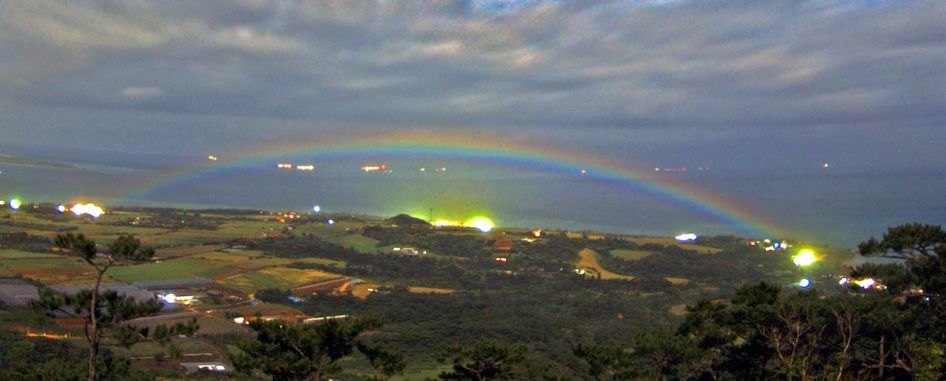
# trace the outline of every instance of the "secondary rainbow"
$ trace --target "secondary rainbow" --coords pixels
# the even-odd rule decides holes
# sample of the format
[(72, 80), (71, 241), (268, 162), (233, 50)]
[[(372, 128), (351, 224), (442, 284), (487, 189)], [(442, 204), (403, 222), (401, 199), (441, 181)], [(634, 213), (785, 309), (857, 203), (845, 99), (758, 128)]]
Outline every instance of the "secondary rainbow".
[(731, 201), (685, 183), (675, 182), (648, 169), (641, 168), (604, 157), (485, 133), (450, 133), (427, 130), (407, 130), (394, 132), (351, 134), (337, 134), (327, 137), (294, 140), (268, 145), (235, 157), (222, 156), (220, 160), (185, 169), (139, 186), (129, 195), (133, 198), (147, 198), (162, 190), (193, 184), (219, 177), (239, 175), (244, 169), (268, 167), (285, 158), (298, 158), (327, 160), (343, 158), (415, 156), (495, 161), (562, 173), (577, 173), (584, 169), (588, 170), (586, 176), (643, 194), (658, 200), (696, 212), (727, 224), (746, 233), (761, 236), (778, 236), (782, 231), (775, 224)]

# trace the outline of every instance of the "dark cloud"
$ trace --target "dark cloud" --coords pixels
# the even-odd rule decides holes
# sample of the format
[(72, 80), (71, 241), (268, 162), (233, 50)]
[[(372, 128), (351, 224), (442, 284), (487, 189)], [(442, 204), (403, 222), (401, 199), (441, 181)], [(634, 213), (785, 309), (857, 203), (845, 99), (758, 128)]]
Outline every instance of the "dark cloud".
[(634, 130), (672, 127), (696, 140), (728, 131), (756, 134), (775, 129), (924, 127), (939, 137), (946, 103), (946, 2), (827, 1), (787, 2), (727, 1), (363, 1), (274, 2), (246, 1), (156, 2), (100, 1), (78, 2), (5, 2), (0, 5), (0, 90), (8, 102), (39, 108), (59, 108), (118, 113), (150, 112), (179, 115), (289, 119), (260, 124), (260, 129), (299, 129), (296, 120), (348, 126), (433, 126), (475, 128), (533, 128)]

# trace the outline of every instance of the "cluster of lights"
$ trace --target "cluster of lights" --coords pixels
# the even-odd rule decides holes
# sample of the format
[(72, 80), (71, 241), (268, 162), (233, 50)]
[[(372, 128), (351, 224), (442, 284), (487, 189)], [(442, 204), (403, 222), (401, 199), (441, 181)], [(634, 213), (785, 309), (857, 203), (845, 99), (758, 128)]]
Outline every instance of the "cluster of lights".
[(208, 157), (207, 157), (209, 161), (217, 161), (220, 159), (217, 156), (213, 155), (208, 155)]
[(277, 166), (277, 168), (282, 169), (291, 169), (293, 168), (293, 164), (289, 163), (278, 163)]
[(817, 260), (815, 253), (811, 250), (807, 249), (803, 249), (794, 256), (792, 258), (793, 263), (797, 266), (801, 267), (808, 266), (815, 263)]
[(504, 263), (508, 262), (508, 258), (504, 257), (496, 257), (495, 260), (498, 263)]
[(78, 216), (85, 214), (90, 216), (94, 218), (97, 218), (103, 214), (104, 210), (98, 206), (92, 203), (84, 204), (79, 203), (74, 205), (70, 210), (73, 213)]
[(378, 165), (368, 165), (361, 167), (361, 171), (365, 172), (388, 171), (388, 168), (386, 164), (382, 164)]
[(850, 283), (856, 284), (859, 287), (866, 290), (867, 289), (876, 288), (880, 289), (885, 288), (884, 286), (872, 278), (867, 278), (856, 280), (850, 279), (845, 277), (839, 280), (839, 285), (844, 286)]
[[(464, 223), (460, 223), (459, 221), (443, 220), (436, 220), (431, 223), (435, 227), (450, 227), (454, 226), (471, 227), (475, 228), (485, 233), (491, 231), (495, 225), (494, 225), (493, 221), (485, 217), (475, 217)], [(541, 235), (541, 230), (539, 230), (539, 235)]]
[(758, 246), (762, 247), (766, 251), (773, 251), (786, 250), (792, 246), (788, 244), (788, 242), (783, 240), (774, 242), (769, 239), (765, 239), (760, 241), (755, 240), (749, 241), (749, 245), (754, 246)]

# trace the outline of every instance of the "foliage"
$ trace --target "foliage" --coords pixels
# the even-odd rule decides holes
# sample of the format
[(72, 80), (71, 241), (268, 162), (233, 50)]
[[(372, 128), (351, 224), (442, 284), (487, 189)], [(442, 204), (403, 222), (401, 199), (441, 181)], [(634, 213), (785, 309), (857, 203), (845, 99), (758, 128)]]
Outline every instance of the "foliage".
[(521, 344), (509, 344), (505, 342), (496, 340), (484, 340), (476, 343), (471, 346), (455, 345), (443, 347), (437, 357), (438, 362), (445, 362), (452, 365), (452, 371), (444, 372), (439, 375), (440, 380), (469, 380), (474, 381), (497, 380), (506, 380), (515, 379), (514, 374), (518, 367), (525, 359), (526, 347)]
[(375, 372), (373, 380), (378, 381), (387, 379), (394, 375), (402, 373), (406, 366), (406, 362), (402, 354), (388, 347), (378, 344), (374, 344), (362, 342), (356, 344), (359, 351), (366, 356)]
[[(86, 238), (83, 234), (75, 235), (68, 233), (56, 237), (56, 245), (77, 255), (96, 271), (96, 281), (92, 289), (84, 289), (72, 294), (62, 293), (46, 287), (40, 287), (40, 298), (30, 303), (32, 308), (45, 311), (51, 315), (56, 313), (84, 319), (84, 337), (89, 346), (87, 369), (87, 379), (91, 381), (102, 378), (97, 376), (97, 363), (103, 360), (99, 356), (99, 348), (103, 338), (112, 338), (120, 345), (128, 347), (137, 342), (149, 338), (149, 329), (125, 324), (129, 320), (155, 314), (161, 309), (161, 303), (154, 299), (139, 301), (113, 290), (101, 291), (101, 282), (109, 268), (122, 261), (142, 261), (150, 259), (155, 253), (151, 247), (142, 247), (139, 240), (130, 235), (121, 235), (109, 245), (107, 254), (100, 254), (95, 242)], [(178, 334), (193, 334), (197, 329), (196, 320), (186, 324), (177, 324), (170, 328), (159, 326), (153, 338), (166, 344), (170, 336)]]
[(342, 321), (333, 319), (318, 324), (303, 324), (291, 325), (281, 320), (265, 321), (257, 319), (250, 323), (250, 328), (256, 332), (255, 340), (243, 342), (239, 346), (241, 352), (230, 358), (238, 370), (249, 373), (257, 370), (272, 377), (273, 381), (304, 380), (322, 380), (325, 376), (337, 373), (341, 370), (336, 360), (352, 354), (356, 337), (366, 331), (380, 327), (381, 323), (379, 319), (372, 317), (359, 317)]

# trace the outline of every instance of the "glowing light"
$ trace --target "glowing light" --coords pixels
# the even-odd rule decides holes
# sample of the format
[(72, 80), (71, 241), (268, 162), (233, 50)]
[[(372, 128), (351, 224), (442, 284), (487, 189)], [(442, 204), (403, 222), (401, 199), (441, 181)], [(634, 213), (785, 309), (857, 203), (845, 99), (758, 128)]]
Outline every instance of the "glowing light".
[(278, 163), (277, 166), (277, 168), (282, 169), (291, 169), (293, 168), (293, 164), (289, 163)]
[(103, 209), (99, 207), (92, 203), (87, 204), (76, 204), (69, 210), (73, 213), (78, 216), (85, 214), (90, 216), (94, 218), (98, 218), (100, 216), (104, 213)]
[(814, 252), (807, 249), (802, 250), (792, 258), (794, 264), (798, 266), (807, 266), (816, 263), (817, 259)]
[(169, 304), (174, 304), (176, 301), (176, 295), (172, 293), (167, 294), (159, 296), (160, 299)]
[(461, 226), (459, 225), (462, 225), (460, 223), (456, 221), (442, 220), (437, 220), (432, 223), (435, 227)]
[(57, 204), (56, 208), (57, 212), (61, 214), (65, 212), (66, 211), (66, 207), (65, 206), (61, 204)]
[(208, 158), (208, 160), (213, 161), (217, 161), (218, 159), (218, 157), (214, 155), (209, 155)]
[(540, 229), (533, 229), (532, 232), (533, 237), (538, 238), (540, 238), (542, 235), (542, 230)]
[(800, 280), (798, 284), (800, 288), (806, 288), (810, 287), (811, 283), (811, 282), (808, 278), (804, 278)]
[(827, 163), (823, 163), (822, 166), (823, 169), (825, 169), (829, 168), (829, 164)]
[(335, 221), (333, 219), (329, 219), (328, 221), (327, 219), (327, 223), (330, 225), (334, 225)]
[(364, 172), (387, 171), (387, 165), (385, 164), (382, 164), (378, 165), (367, 165), (360, 168)]
[(489, 232), (494, 227), (494, 223), (489, 219), (485, 217), (476, 217), (463, 225), (468, 226), (474, 227), (483, 232)]
[(4, 206), (6, 203), (6, 201), (2, 200), (0, 200), (0, 206)]
[(15, 210), (19, 209), (21, 205), (21, 201), (15, 198), (9, 201), (9, 207), (14, 210)]
[(875, 279), (870, 278), (866, 278), (866, 279), (859, 280), (855, 283), (859, 286), (864, 289), (868, 289), (873, 287), (876, 283)]
[(587, 174), (588, 172), (588, 170), (586, 169), (581, 169), (580, 172), (580, 174)]
[(691, 233), (686, 233), (675, 236), (675, 239), (682, 242), (693, 241), (697, 239), (699, 237), (695, 234)]
[(843, 286), (847, 284), (850, 280), (846, 277), (842, 278), (838, 282), (840, 286)]
[(298, 165), (296, 166), (296, 170), (303, 171), (313, 171), (315, 168), (315, 166), (310, 164), (308, 165)]

